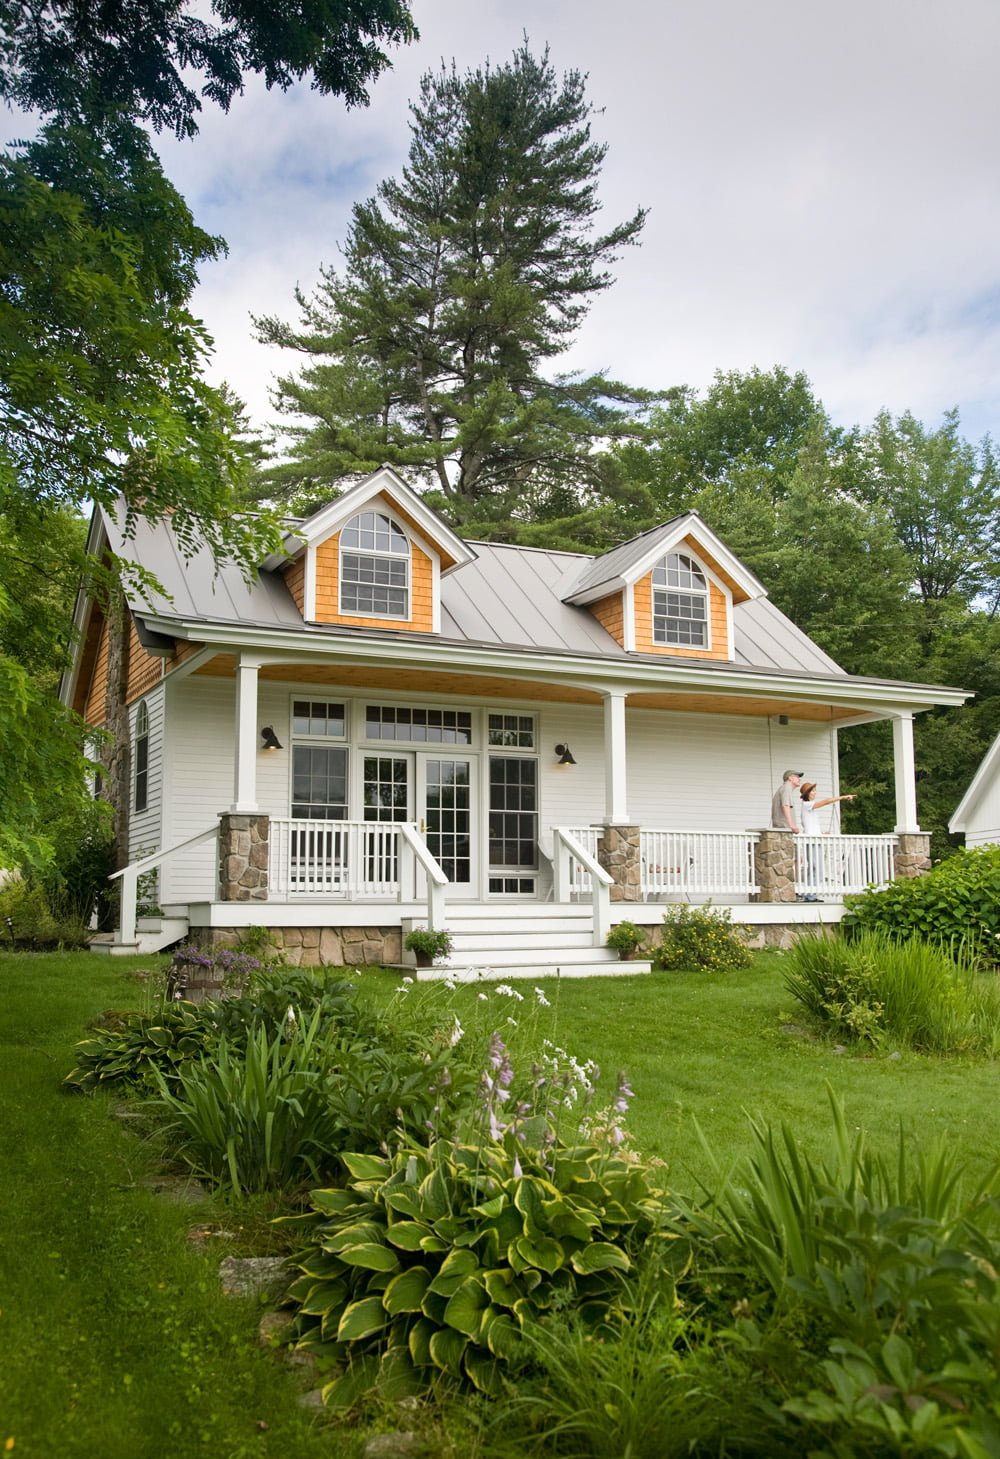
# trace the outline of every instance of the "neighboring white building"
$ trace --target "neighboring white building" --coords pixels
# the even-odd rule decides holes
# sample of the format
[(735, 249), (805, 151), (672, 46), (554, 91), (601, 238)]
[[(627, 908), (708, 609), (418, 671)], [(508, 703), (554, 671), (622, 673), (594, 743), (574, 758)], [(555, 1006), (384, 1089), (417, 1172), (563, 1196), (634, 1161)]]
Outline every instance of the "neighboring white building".
[[(130, 856), (159, 847), (159, 902), (190, 929), (266, 925), (321, 929), (331, 949), (343, 930), (367, 927), (390, 948), (413, 918), (475, 921), (485, 962), (503, 930), (548, 918), (555, 958), (561, 955), (554, 901), (571, 917), (605, 880), (594, 869), (599, 837), (605, 870), (654, 924), (667, 900), (692, 899), (739, 905), (741, 919), (766, 921), (774, 910), (757, 907), (756, 845), (784, 770), (794, 768), (836, 795), (838, 728), (888, 718), (894, 726), (896, 818), (881, 838), (824, 837), (825, 908), (808, 916), (836, 920), (841, 893), (892, 876), (893, 836), (918, 833), (912, 739), (913, 714), (966, 699), (963, 691), (849, 675), (768, 601), (766, 589), (693, 512), (684, 514), (600, 556), (462, 541), (391, 469), (383, 468), (289, 531), (283, 547), (248, 583), (235, 566), (217, 570), (207, 550), (186, 559), (165, 522), (140, 522), (128, 540), (113, 516), (96, 515), (90, 551), (110, 550), (156, 575), (164, 594), (128, 593), (127, 641), (117, 645), (96, 601), (80, 598), (78, 650), (62, 696), (93, 724), (108, 723), (124, 701), (131, 735)], [(253, 819), (253, 865), (235, 877), (245, 823), (221, 849), (238, 888), (221, 895), (216, 837), (220, 815)], [(616, 855), (606, 828), (629, 828), (629, 845)]]
[(966, 846), (970, 848), (990, 844), (1000, 844), (1000, 736), (998, 736), (984, 757), (959, 805), (949, 822), (949, 831), (954, 834), (964, 834)]

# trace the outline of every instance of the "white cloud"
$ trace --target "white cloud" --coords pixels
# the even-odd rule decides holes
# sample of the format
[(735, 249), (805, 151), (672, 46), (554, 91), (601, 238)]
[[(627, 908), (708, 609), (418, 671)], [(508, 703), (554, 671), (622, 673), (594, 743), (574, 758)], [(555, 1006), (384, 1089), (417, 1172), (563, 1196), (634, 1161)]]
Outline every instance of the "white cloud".
[(352, 204), (401, 166), (408, 145), (407, 102), (423, 72), (454, 56), (462, 68), (508, 57), (526, 30), (536, 48), (549, 41), (556, 68), (588, 71), (596, 134), (610, 144), (601, 192), (607, 221), (618, 221), (641, 203), (651, 209), (642, 247), (623, 254), (615, 287), (596, 304), (566, 362), (650, 385), (706, 384), (715, 370), (774, 364), (807, 371), (820, 397), (842, 422), (867, 421), (883, 405), (934, 420), (959, 403), (967, 435), (989, 430), (1000, 407), (1000, 268), (995, 241), (1000, 225), (995, 156), (1000, 98), (994, 79), (1000, 12), (991, 0), (955, 0), (946, 10), (931, 0), (849, 0), (823, 9), (792, 0), (762, 0), (752, 8), (732, 0), (627, 0), (616, 8), (584, 0), (415, 0), (421, 43), (397, 54), (394, 71), (375, 84), (371, 108), (352, 112), (303, 88), (282, 96), (252, 86), (227, 116), (206, 110), (200, 137), (191, 143), (163, 142), (166, 165), (204, 227), (228, 237), (230, 258), (206, 270), (195, 302), (219, 344), (216, 367), (265, 418), (269, 378), (284, 365), (274, 352), (251, 343), (249, 313), (293, 314), (293, 286), (312, 287), (321, 263), (335, 263)]

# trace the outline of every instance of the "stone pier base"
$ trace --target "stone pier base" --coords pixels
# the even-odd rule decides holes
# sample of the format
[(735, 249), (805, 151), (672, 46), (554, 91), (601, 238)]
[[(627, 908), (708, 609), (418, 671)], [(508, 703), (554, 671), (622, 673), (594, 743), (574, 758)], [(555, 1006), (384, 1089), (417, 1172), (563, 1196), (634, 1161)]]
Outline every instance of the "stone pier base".
[(894, 857), (894, 874), (896, 879), (910, 879), (923, 875), (931, 869), (930, 846), (930, 835), (926, 833), (900, 833)]
[(775, 829), (768, 829), (761, 832), (754, 853), (756, 881), (759, 887), (759, 901), (771, 903), (787, 903), (796, 901), (794, 878), (794, 832)]
[(232, 902), (267, 901), (269, 873), (269, 816), (265, 814), (247, 814), (223, 813), (220, 818), (218, 846), (218, 900)]
[(641, 875), (640, 827), (627, 825), (605, 827), (598, 840), (597, 857), (600, 864), (613, 878), (613, 884), (609, 890), (611, 901), (638, 902), (642, 900)]

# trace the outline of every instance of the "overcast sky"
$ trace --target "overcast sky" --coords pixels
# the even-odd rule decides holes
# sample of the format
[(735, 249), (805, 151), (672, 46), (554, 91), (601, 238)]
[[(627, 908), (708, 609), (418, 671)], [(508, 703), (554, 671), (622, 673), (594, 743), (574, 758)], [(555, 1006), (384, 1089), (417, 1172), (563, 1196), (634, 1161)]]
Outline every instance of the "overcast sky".
[(595, 304), (563, 366), (604, 370), (637, 385), (705, 387), (717, 369), (783, 366), (805, 371), (836, 422), (866, 424), (882, 406), (937, 424), (944, 409), (960, 407), (963, 433), (973, 439), (1000, 427), (1000, 87), (997, 82), (1000, 6), (993, 0), (854, 0), (821, 6), (806, 0), (460, 0), (413, 0), (421, 41), (396, 53), (393, 71), (375, 84), (369, 109), (352, 111), (303, 87), (284, 94), (251, 87), (226, 116), (207, 107), (195, 142), (159, 142), (167, 169), (204, 227), (227, 238), (230, 256), (206, 268), (194, 303), (218, 343), (212, 376), (232, 383), (261, 425), (271, 418), (267, 390), (273, 375), (297, 359), (253, 343), (250, 312), (294, 318), (293, 287), (313, 288), (321, 263), (336, 264), (352, 206), (402, 167), (409, 141), (407, 104), (423, 72), (454, 56), (460, 68), (507, 59), (526, 31), (535, 50), (548, 42), (555, 67), (588, 72), (596, 135), (609, 144), (601, 188), (603, 226), (621, 221), (640, 204), (651, 209), (641, 246), (622, 255), (615, 285)]

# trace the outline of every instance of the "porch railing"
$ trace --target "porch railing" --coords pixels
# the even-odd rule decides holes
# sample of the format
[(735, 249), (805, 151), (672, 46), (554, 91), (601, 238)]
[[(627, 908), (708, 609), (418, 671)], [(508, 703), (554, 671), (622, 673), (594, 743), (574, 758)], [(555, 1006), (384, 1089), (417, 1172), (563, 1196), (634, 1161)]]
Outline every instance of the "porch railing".
[(136, 937), (138, 881), (140, 877), (161, 866), (177, 853), (218, 836), (218, 825), (213, 825), (165, 849), (149, 855), (111, 875), (110, 881), (121, 879), (118, 939), (123, 944), (134, 942)]
[(755, 832), (703, 832), (664, 830), (642, 830), (640, 834), (641, 872), (641, 891), (644, 899), (691, 895), (747, 897), (759, 891), (755, 873), (754, 854), (759, 835)]
[(894, 856), (898, 839), (895, 835), (870, 836), (848, 835), (827, 835), (809, 836), (800, 834), (795, 837), (795, 888), (798, 895), (839, 898), (846, 893), (858, 893), (870, 886), (881, 887), (892, 881), (894, 876)]
[(596, 856), (596, 835), (593, 850), (570, 829), (556, 827), (553, 832), (553, 850), (554, 897), (556, 901), (569, 901), (575, 891), (582, 890), (584, 881), (593, 906), (593, 944), (602, 947), (610, 930), (610, 888), (613, 883), (612, 877), (598, 862)]
[(281, 897), (322, 897), (352, 899), (396, 898), (400, 889), (399, 823), (271, 817), (269, 869), (269, 893)]
[[(642, 900), (665, 900), (704, 897), (747, 899), (759, 892), (755, 869), (755, 853), (759, 832), (724, 832), (641, 829), (640, 838)], [(835, 898), (893, 881), (896, 835), (795, 837), (795, 888), (800, 895)], [(591, 875), (581, 861), (573, 861), (570, 869), (567, 900), (591, 895)], [(570, 835), (596, 860), (600, 827), (570, 827)]]
[(418, 867), (425, 877), (428, 925), (433, 930), (443, 926), (447, 877), (414, 825), (400, 822), (362, 822), (272, 817), (269, 865), (269, 894), (284, 898), (324, 898), (349, 900), (416, 899), (422, 894), (418, 882)]

